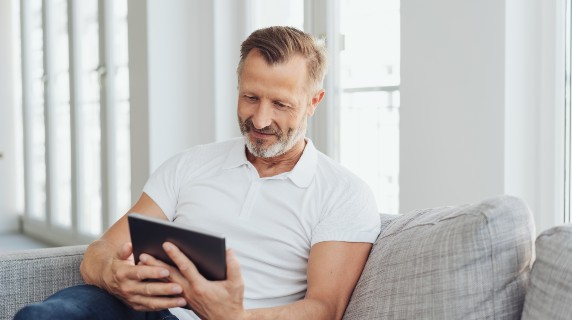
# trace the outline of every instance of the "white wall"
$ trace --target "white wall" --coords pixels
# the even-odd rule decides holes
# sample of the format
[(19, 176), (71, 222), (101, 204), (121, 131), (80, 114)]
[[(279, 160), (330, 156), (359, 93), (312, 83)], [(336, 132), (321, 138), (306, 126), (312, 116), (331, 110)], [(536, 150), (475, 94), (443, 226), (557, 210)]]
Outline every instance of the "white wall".
[(400, 211), (408, 211), (416, 208), (470, 202), (504, 192), (503, 170), (504, 164), (504, 52), (504, 1), (493, 0), (473, 1), (443, 0), (404, 0), (401, 8), (402, 22), (401, 102), (400, 201)]
[(236, 66), (238, 62), (239, 45), (244, 35), (241, 21), (243, 2), (223, 0), (209, 1), (172, 0), (167, 6), (162, 0), (129, 0), (129, 37), (132, 161), (132, 201), (137, 199), (150, 173), (171, 156), (194, 145), (226, 139), (238, 135), (236, 115)]
[(201, 72), (213, 63), (209, 58), (201, 55), (201, 48), (209, 45), (209, 37), (199, 38), (201, 15), (209, 16), (208, 12), (198, 10), (199, 2), (183, 0), (171, 1), (168, 6), (161, 0), (138, 1), (129, 1), (129, 56), (130, 60), (131, 136), (133, 165), (132, 170), (132, 197), (138, 198), (149, 173), (172, 155), (193, 145), (212, 140), (212, 112), (203, 106), (212, 104), (212, 79), (207, 72)]
[(16, 97), (14, 81), (14, 72), (17, 65), (15, 62), (13, 54), (14, 50), (14, 28), (17, 27), (13, 18), (14, 1), (0, 1), (0, 71), (0, 114), (0, 154), (3, 154), (0, 158), (0, 232), (13, 231), (18, 230), (18, 201), (20, 189), (20, 185), (17, 180), (17, 161), (21, 158), (17, 156), (16, 140), (17, 136), (15, 123), (17, 118), (15, 105)]
[(555, 224), (556, 202), (558, 171), (555, 166), (558, 162), (556, 138), (558, 132), (556, 104), (561, 103), (562, 93), (554, 89), (559, 86), (557, 72), (564, 69), (558, 64), (557, 38), (556, 26), (563, 11), (561, 0), (493, 0), (471, 1), (445, 0), (402, 0), (402, 44), (400, 208), (403, 212), (418, 208), (473, 202), (499, 194), (512, 194), (523, 198), (534, 212), (538, 231)]

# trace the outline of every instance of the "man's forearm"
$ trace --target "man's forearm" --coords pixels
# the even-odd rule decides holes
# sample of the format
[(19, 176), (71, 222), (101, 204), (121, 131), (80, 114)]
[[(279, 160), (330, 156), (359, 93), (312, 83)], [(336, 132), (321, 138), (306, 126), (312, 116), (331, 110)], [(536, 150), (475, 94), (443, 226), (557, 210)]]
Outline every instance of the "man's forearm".
[(333, 306), (329, 306), (327, 303), (314, 299), (305, 299), (286, 305), (277, 307), (246, 310), (244, 319), (247, 320), (283, 319), (339, 319), (342, 317), (344, 309), (338, 312)]

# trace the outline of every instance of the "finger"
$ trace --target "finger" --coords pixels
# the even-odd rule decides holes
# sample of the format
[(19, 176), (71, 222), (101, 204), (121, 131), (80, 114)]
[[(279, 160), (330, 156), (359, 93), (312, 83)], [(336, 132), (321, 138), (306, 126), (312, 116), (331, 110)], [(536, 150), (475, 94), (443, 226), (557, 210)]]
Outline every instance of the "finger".
[(126, 242), (121, 248), (119, 252), (119, 257), (121, 260), (125, 260), (129, 258), (129, 257), (132, 253), (132, 246), (131, 242)]
[(226, 252), (227, 270), (227, 280), (233, 282), (242, 283), (243, 279), (241, 273), (240, 264), (232, 249), (228, 249)]
[(132, 295), (137, 295), (153, 297), (156, 296), (173, 296), (180, 295), (183, 291), (182, 286), (176, 283), (171, 282), (151, 281), (139, 281), (131, 284), (130, 293)]
[(157, 259), (150, 255), (146, 254), (141, 254), (139, 261), (140, 265), (150, 266), (155, 267), (160, 267), (168, 270), (169, 271), (169, 275), (165, 278), (165, 280), (169, 280), (170, 279), (177, 274), (182, 278), (184, 278), (180, 273), (178, 269), (177, 268), (158, 259)]
[(170, 265), (148, 254), (143, 253), (142, 255), (141, 253), (139, 260), (142, 264), (150, 266), (155, 266), (167, 268), (174, 268)]
[(140, 260), (144, 265), (155, 266), (163, 267), (169, 269), (169, 276), (164, 279), (167, 281), (180, 284), (182, 287), (186, 287), (189, 282), (179, 270), (175, 267), (153, 257), (147, 254), (141, 254)]
[(173, 261), (181, 272), (189, 282), (206, 281), (206, 280), (198, 271), (196, 267), (176, 246), (168, 242), (163, 243), (163, 248), (167, 254)]
[(164, 267), (148, 266), (142, 265), (138, 265), (127, 269), (124, 274), (125, 278), (132, 280), (136, 280), (141, 281), (151, 279), (153, 280), (165, 278), (170, 275), (170, 271)]

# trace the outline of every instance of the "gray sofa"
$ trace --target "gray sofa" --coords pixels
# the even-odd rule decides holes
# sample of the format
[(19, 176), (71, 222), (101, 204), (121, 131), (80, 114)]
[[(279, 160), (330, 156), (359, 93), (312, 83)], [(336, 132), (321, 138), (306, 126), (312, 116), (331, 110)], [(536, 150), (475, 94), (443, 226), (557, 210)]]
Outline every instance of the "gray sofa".
[[(346, 311), (344, 319), (569, 319), (572, 315), (572, 226), (561, 226), (550, 229), (536, 238), (532, 216), (526, 205), (518, 197), (500, 196), (474, 204), (426, 209), (399, 215), (382, 215), (382, 231), (375, 244)], [(24, 251), (0, 256), (0, 300), (2, 304), (0, 319), (11, 319), (15, 312), (25, 304), (40, 301), (62, 288), (82, 283), (78, 269), (86, 246), (75, 246)]]

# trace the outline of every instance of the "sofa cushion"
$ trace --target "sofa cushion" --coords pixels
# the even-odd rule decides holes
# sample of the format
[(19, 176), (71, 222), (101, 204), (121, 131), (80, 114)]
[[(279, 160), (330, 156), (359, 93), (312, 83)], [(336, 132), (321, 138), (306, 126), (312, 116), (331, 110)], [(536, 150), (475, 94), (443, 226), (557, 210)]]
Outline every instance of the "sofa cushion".
[(565, 225), (552, 228), (542, 233), (536, 240), (536, 259), (532, 268), (530, 279), (530, 285), (525, 300), (523, 315), (522, 320), (539, 319), (570, 319), (572, 316), (572, 225)]
[(344, 315), (344, 319), (519, 319), (522, 311), (529, 270), (534, 253), (533, 243), (535, 232), (531, 213), (525, 204), (515, 197), (500, 196), (472, 205), (427, 209), (408, 213), (393, 221), (379, 237), (374, 246)]

